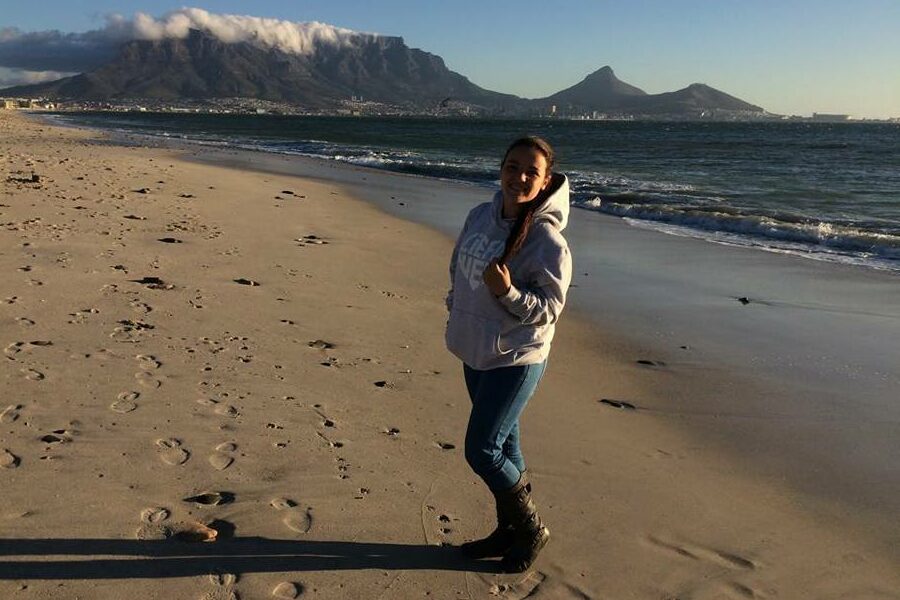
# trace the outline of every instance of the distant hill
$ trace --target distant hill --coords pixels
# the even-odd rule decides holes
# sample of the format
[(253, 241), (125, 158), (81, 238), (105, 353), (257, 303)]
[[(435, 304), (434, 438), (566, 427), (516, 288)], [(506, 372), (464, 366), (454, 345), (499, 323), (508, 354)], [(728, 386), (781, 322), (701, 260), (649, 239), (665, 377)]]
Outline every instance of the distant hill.
[(691, 115), (709, 111), (760, 113), (765, 112), (762, 108), (748, 103), (703, 84), (693, 84), (679, 91), (651, 95), (618, 79), (610, 66), (605, 66), (586, 77), (582, 82), (548, 97), (534, 101), (545, 107), (553, 105), (559, 110), (566, 113), (590, 113), (595, 111), (607, 113), (626, 113), (642, 115)]
[(301, 55), (246, 42), (228, 43), (200, 30), (191, 30), (185, 38), (170, 38), (159, 40), (134, 40), (123, 43), (114, 59), (94, 70), (58, 81), (0, 90), (3, 95), (73, 100), (118, 101), (133, 99), (154, 99), (164, 101), (242, 97), (297, 104), (308, 108), (335, 109), (340, 102), (355, 97), (395, 105), (414, 110), (428, 110), (452, 102), (465, 104), (485, 113), (530, 116), (547, 114), (551, 106), (556, 106), (560, 114), (582, 114), (597, 111), (616, 114), (690, 116), (709, 111), (747, 113), (764, 113), (763, 109), (700, 83), (675, 92), (651, 95), (618, 79), (609, 65), (587, 76), (582, 82), (545, 98), (529, 100), (484, 89), (446, 67), (442, 57), (406, 46), (402, 38), (359, 34), (340, 44), (320, 44), (313, 52)]
[(763, 108), (748, 103), (704, 84), (696, 83), (678, 91), (651, 95), (641, 98), (633, 105), (635, 110), (645, 114), (697, 112), (707, 110), (733, 111), (744, 112), (764, 112)]
[(583, 81), (571, 87), (545, 98), (535, 101), (544, 105), (551, 105), (581, 107), (585, 110), (605, 110), (631, 105), (635, 98), (647, 96), (646, 92), (619, 80), (609, 65), (604, 67), (587, 76)]

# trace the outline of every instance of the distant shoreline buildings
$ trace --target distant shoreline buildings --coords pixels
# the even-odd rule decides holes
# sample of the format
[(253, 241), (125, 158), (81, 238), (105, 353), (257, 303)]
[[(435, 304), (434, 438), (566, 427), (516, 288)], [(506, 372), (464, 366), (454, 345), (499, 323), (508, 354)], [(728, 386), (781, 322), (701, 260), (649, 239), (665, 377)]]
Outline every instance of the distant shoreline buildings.
[[(500, 115), (481, 115), (463, 103), (458, 106), (446, 104), (431, 111), (416, 110), (372, 101), (364, 101), (361, 96), (355, 96), (330, 109), (310, 109), (294, 104), (246, 98), (203, 99), (168, 102), (152, 99), (137, 99), (114, 102), (100, 101), (58, 101), (42, 98), (0, 98), (0, 109), (69, 112), (120, 112), (214, 114), (365, 117), (370, 116), (456, 118), (505, 118)], [(669, 122), (783, 122), (848, 123), (900, 123), (900, 117), (883, 119), (855, 118), (848, 114), (814, 113), (809, 117), (768, 113), (755, 113), (743, 114), (739, 111), (706, 110), (694, 116), (674, 115), (652, 115), (607, 113), (598, 111), (582, 114), (569, 114), (559, 110), (558, 106), (552, 105), (545, 114), (523, 115), (510, 115), (511, 119), (531, 118), (574, 121), (646, 121)]]

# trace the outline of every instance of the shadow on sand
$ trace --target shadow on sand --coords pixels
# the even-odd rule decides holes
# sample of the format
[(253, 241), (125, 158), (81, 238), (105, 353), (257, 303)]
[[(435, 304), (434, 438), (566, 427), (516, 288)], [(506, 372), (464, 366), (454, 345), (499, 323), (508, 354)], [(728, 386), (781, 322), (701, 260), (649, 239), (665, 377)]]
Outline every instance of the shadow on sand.
[[(256, 537), (237, 537), (214, 543), (191, 543), (173, 540), (55, 539), (0, 539), (0, 557), (15, 557), (15, 560), (0, 560), (0, 579), (111, 579), (188, 577), (214, 573), (232, 573), (236, 574), (310, 571), (379, 569), (388, 570), (434, 570), (499, 572), (499, 562), (469, 560), (462, 556), (457, 548), (441, 546), (351, 542), (274, 540)], [(87, 558), (59, 560), (60, 556), (82, 556)], [(28, 556), (43, 557), (39, 560), (20, 560)]]

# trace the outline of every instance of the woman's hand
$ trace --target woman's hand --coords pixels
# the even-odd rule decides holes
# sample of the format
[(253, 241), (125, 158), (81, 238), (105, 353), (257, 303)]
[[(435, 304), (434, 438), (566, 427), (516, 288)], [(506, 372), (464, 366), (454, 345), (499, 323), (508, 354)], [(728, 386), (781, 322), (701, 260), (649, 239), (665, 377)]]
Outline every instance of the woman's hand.
[(483, 273), (483, 280), (490, 291), (497, 297), (506, 295), (511, 286), (511, 278), (509, 270), (505, 264), (499, 264), (495, 258), (488, 264)]

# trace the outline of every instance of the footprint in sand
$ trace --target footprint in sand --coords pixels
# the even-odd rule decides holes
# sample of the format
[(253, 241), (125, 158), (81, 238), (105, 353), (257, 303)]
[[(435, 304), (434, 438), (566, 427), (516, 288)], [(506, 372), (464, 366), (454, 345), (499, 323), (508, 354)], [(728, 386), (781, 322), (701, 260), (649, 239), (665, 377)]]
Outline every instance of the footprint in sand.
[(302, 592), (302, 588), (299, 584), (292, 582), (281, 582), (272, 590), (272, 596), (280, 600), (293, 600), (299, 597)]
[(72, 441), (75, 434), (74, 431), (63, 429), (58, 429), (39, 438), (43, 442), (49, 445), (67, 443)]
[(155, 378), (151, 373), (145, 371), (141, 371), (133, 375), (139, 384), (145, 387), (153, 389), (161, 387), (161, 381)]
[(528, 573), (512, 576), (504, 577), (498, 581), (496, 575), (477, 574), (474, 583), (484, 590), (485, 597), (490, 596), (503, 598), (507, 600), (523, 600), (527, 598), (552, 598), (556, 600), (589, 600), (594, 597), (575, 584), (539, 571), (529, 571)]
[(151, 355), (146, 355), (140, 354), (135, 356), (135, 358), (138, 362), (140, 368), (146, 371), (151, 371), (157, 369), (161, 367), (162, 363), (155, 358), (155, 357)]
[(0, 449), (0, 468), (9, 469), (18, 467), (20, 460), (16, 455), (12, 454), (9, 450), (5, 449)]
[(11, 360), (15, 360), (17, 355), (24, 350), (29, 351), (36, 347), (52, 346), (52, 342), (36, 340), (29, 342), (14, 342), (5, 347), (3, 353)]
[(162, 439), (156, 441), (159, 451), (160, 459), (167, 464), (174, 466), (184, 464), (190, 457), (190, 453), (182, 447), (181, 441), (174, 438)]
[(218, 404), (214, 412), (220, 415), (233, 418), (237, 417), (240, 413), (234, 406)]
[(170, 518), (170, 510), (160, 507), (144, 509), (141, 513), (140, 518), (142, 523), (135, 535), (138, 540), (159, 540), (166, 539), (172, 536), (172, 530), (163, 523)]
[(24, 374), (25, 378), (31, 381), (40, 381), (45, 379), (45, 375), (41, 372), (34, 369), (23, 369), (20, 371)]
[(14, 423), (19, 417), (19, 411), (24, 407), (21, 405), (10, 405), (0, 413), (0, 423), (5, 424)]
[(117, 396), (117, 400), (110, 405), (110, 409), (114, 411), (122, 414), (134, 411), (137, 407), (135, 400), (140, 396), (139, 392), (132, 391), (130, 392), (122, 392)]
[(141, 520), (143, 523), (154, 524), (167, 520), (170, 515), (170, 511), (165, 508), (158, 507), (154, 508), (148, 508), (141, 512)]
[(150, 312), (153, 310), (150, 305), (140, 301), (131, 301), (130, 305), (134, 311), (145, 314)]
[(204, 595), (201, 600), (241, 600), (234, 587), (237, 581), (237, 575), (226, 573), (216, 573), (208, 575), (208, 580), (214, 589)]
[(286, 510), (293, 508), (297, 506), (296, 502), (292, 500), (287, 498), (279, 497), (280, 498), (275, 498), (270, 501), (270, 505), (277, 510), (281, 511)]
[(234, 458), (230, 456), (220, 453), (213, 453), (208, 459), (211, 466), (216, 470), (221, 471), (227, 468), (234, 462)]
[(284, 517), (283, 522), (288, 528), (295, 532), (303, 534), (308, 533), (312, 526), (312, 516), (309, 509), (302, 511), (298, 509), (293, 510)]
[(77, 311), (73, 313), (69, 313), (69, 316), (73, 318), (67, 322), (70, 324), (82, 324), (88, 321), (89, 315), (99, 314), (99, 310), (92, 308), (88, 308)]
[(233, 443), (228, 442), (217, 445), (214, 453), (208, 457), (208, 461), (213, 468), (219, 471), (221, 471), (229, 467), (234, 461), (234, 457), (230, 455), (238, 447)]
[(25, 342), (14, 342), (5, 347), (3, 351), (4, 355), (11, 360), (16, 360), (15, 356), (19, 354), (24, 343)]
[(309, 532), (312, 526), (312, 519), (311, 506), (305, 509), (300, 509), (295, 501), (287, 498), (275, 498), (269, 503), (275, 510), (286, 513), (282, 521), (288, 528), (295, 532), (304, 534)]
[(309, 509), (304, 510), (296, 509), (287, 514), (282, 521), (287, 528), (298, 533), (309, 533), (309, 530), (312, 529), (312, 514)]

